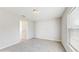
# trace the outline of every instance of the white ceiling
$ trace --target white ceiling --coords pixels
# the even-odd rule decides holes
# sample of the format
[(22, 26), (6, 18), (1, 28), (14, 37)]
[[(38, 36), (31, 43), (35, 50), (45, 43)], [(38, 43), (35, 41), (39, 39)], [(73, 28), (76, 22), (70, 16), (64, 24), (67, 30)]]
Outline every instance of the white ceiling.
[(23, 15), (25, 15), (27, 19), (32, 20), (48, 20), (49, 19), (61, 17), (65, 9), (64, 7), (36, 7), (38, 9), (39, 13), (39, 15), (35, 16), (33, 14), (33, 10), (35, 7), (3, 7), (5, 8), (0, 8), (0, 9), (4, 9), (3, 10), (11, 12), (16, 14), (20, 16)]

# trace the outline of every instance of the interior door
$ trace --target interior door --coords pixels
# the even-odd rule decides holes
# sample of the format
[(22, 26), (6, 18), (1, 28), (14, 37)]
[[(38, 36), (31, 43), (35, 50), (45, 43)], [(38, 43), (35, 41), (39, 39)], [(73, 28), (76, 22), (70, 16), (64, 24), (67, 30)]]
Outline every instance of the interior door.
[(20, 39), (23, 41), (27, 39), (28, 31), (27, 33), (28, 29), (28, 24), (27, 20), (22, 20), (24, 19), (20, 20)]

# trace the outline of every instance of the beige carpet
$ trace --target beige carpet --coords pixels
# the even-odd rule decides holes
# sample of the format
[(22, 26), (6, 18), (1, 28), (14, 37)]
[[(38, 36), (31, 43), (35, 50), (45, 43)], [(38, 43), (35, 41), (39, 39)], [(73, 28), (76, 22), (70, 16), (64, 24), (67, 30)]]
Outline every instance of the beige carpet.
[(19, 43), (10, 47), (0, 50), (2, 52), (65, 52), (65, 50), (61, 43), (60, 42), (56, 42), (49, 40), (36, 39), (33, 39), (29, 40), (22, 42)]

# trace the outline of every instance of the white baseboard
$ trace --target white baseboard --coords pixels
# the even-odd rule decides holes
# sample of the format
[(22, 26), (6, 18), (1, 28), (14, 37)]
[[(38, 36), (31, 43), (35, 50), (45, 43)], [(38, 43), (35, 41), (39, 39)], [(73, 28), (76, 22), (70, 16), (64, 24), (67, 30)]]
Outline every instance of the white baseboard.
[(12, 42), (7, 45), (4, 46), (0, 48), (0, 50), (7, 48), (16, 44), (20, 42), (21, 41), (14, 41), (16, 42)]
[(61, 40), (57, 40), (53, 39), (55, 40), (50, 39), (46, 39), (38, 38), (33, 38), (36, 39), (48, 40), (59, 42), (61, 42)]
[(67, 52), (78, 52), (72, 48), (71, 45), (70, 45), (66, 43), (65, 45), (65, 43), (61, 41), (62, 43), (62, 44)]

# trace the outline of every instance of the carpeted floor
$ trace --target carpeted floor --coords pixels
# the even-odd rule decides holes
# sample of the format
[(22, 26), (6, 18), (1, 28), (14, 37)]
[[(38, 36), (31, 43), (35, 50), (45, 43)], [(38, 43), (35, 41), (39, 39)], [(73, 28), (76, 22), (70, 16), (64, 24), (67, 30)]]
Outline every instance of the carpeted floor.
[(10, 47), (0, 50), (2, 52), (65, 52), (65, 50), (61, 43), (59, 42), (52, 41), (50, 40), (36, 39), (33, 39), (29, 40), (22, 42), (19, 43)]

